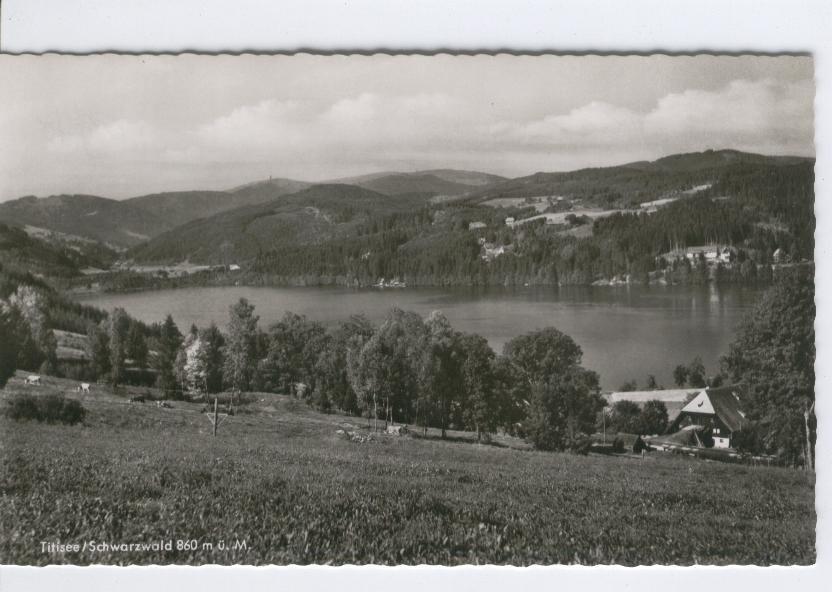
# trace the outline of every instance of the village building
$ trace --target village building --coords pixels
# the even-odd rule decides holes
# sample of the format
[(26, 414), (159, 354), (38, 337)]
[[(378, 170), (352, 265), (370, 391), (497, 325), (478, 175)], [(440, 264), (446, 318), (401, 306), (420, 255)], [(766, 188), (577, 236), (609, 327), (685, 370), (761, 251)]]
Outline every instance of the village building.
[(671, 424), (668, 432), (674, 432), (693, 427), (700, 427), (707, 431), (712, 438), (714, 448), (733, 448), (735, 435), (742, 430), (748, 422), (740, 406), (739, 390), (733, 386), (717, 388), (704, 388), (688, 403), (681, 410), (677, 417)]
[(725, 246), (708, 245), (704, 246), (698, 246), (678, 248), (663, 254), (657, 258), (662, 258), (669, 262), (680, 261), (686, 259), (692, 263), (694, 263), (703, 258), (708, 265), (714, 265), (718, 263), (732, 263), (736, 258), (736, 249), (731, 246)]
[(469, 222), (468, 229), (471, 230), (475, 230), (479, 229), (486, 228), (487, 225), (483, 222), (479, 221)]
[(499, 245), (486, 242), (482, 244), (482, 253), (481, 258), (485, 261), (491, 261), (502, 255), (511, 251), (511, 245)]
[(516, 221), (517, 220), (513, 217), (509, 217), (505, 218), (505, 224), (510, 227), (514, 225)]

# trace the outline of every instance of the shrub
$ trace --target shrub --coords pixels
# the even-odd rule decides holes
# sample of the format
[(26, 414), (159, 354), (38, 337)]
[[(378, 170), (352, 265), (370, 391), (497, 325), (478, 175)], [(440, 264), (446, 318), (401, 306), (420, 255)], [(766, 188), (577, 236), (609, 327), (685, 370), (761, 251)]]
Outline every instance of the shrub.
[(621, 453), (625, 452), (625, 447), (624, 442), (621, 438), (617, 437), (613, 440), (612, 447), (612, 451), (616, 453)]
[(617, 431), (632, 434), (641, 432), (641, 408), (635, 403), (628, 400), (622, 400), (614, 403), (609, 416), (609, 425)]
[(666, 406), (664, 402), (657, 400), (651, 400), (646, 402), (640, 414), (641, 427), (640, 432), (647, 434), (662, 434), (666, 429), (668, 422), (668, 414)]
[(36, 403), (39, 413), (39, 420), (49, 423), (55, 423), (61, 420), (63, 413), (64, 404), (65, 398), (59, 394), (50, 394), (36, 398)]
[(592, 441), (591, 437), (585, 434), (579, 433), (570, 438), (567, 438), (565, 444), (566, 444), (565, 448), (570, 452), (577, 454), (585, 455), (589, 453), (591, 447)]
[(86, 415), (86, 410), (79, 401), (65, 398), (59, 394), (54, 394), (38, 397), (27, 394), (18, 394), (9, 401), (5, 411), (6, 416), (17, 421), (33, 420), (41, 422), (54, 423), (61, 423), (72, 425), (82, 422)]
[(61, 416), (61, 421), (66, 424), (72, 425), (83, 422), (86, 415), (86, 410), (80, 402), (73, 399), (69, 399), (64, 402), (64, 404)]
[(40, 416), (39, 411), (34, 397), (27, 394), (17, 394), (9, 400), (4, 414), (9, 418), (18, 421), (34, 419), (40, 421)]

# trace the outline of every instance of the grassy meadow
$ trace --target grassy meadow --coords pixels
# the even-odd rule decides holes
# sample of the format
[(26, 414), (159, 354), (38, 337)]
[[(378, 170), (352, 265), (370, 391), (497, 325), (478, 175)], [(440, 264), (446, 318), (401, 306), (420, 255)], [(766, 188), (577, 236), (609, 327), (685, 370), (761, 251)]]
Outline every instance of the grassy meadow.
[[(90, 564), (498, 564), (607, 563), (626, 564), (809, 564), (815, 561), (814, 475), (790, 469), (729, 465), (658, 453), (646, 457), (556, 454), (532, 451), (520, 440), (499, 436), (490, 444), (475, 444), (472, 434), (456, 433), (446, 442), (431, 431), (427, 437), (376, 434), (371, 442), (352, 442), (335, 433), (340, 429), (368, 434), (366, 419), (320, 414), (290, 397), (260, 394), (221, 425), (216, 439), (199, 403), (172, 402), (173, 409), (127, 402), (129, 396), (149, 391), (138, 387), (115, 395), (108, 387), (94, 384), (91, 394), (74, 393), (74, 381), (44, 377), (44, 386), (26, 387), (21, 372), (0, 393), (0, 405), (16, 392), (61, 393), (81, 400), (88, 413), (83, 425), (68, 426), (0, 420), (0, 563), (41, 565), (55, 563)], [(44, 543), (78, 543), (80, 550), (53, 551)], [(160, 548), (105, 548), (102, 544), (157, 544)]]

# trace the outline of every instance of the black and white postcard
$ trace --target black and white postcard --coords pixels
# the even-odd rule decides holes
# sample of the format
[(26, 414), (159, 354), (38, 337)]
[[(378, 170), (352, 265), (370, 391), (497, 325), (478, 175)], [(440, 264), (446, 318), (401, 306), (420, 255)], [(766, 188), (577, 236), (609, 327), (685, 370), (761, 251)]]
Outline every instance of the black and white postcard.
[(815, 457), (815, 72), (811, 54), (299, 54), (259, 55), (0, 55), (0, 563), (20, 565), (626, 565), (810, 565), (816, 562)]

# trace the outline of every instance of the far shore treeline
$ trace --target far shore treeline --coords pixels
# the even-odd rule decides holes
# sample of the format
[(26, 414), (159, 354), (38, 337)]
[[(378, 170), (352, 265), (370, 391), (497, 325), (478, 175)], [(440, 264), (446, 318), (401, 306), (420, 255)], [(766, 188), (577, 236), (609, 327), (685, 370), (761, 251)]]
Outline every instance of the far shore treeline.
[[(523, 437), (539, 449), (587, 452), (605, 404), (600, 394), (598, 373), (581, 366), (582, 351), (572, 338), (553, 327), (544, 328), (512, 339), (498, 355), (482, 336), (457, 332), (439, 310), (426, 316), (393, 308), (378, 326), (362, 316), (353, 316), (330, 328), (315, 320), (290, 312), (264, 331), (253, 305), (243, 299), (230, 307), (226, 326), (179, 328), (169, 315), (159, 323), (144, 324), (118, 308), (108, 313), (69, 300), (40, 279), (0, 268), (0, 361), (3, 383), (17, 369), (108, 383), (156, 386), (169, 398), (195, 398), (225, 391), (240, 393), (250, 391), (292, 394), (320, 411), (364, 416), (373, 427), (391, 422), (440, 429), (443, 437), (449, 429), (473, 431), (480, 439), (498, 431)], [(691, 385), (737, 383), (744, 392), (743, 405), (751, 423), (741, 442), (745, 451), (773, 453), (811, 465), (815, 435), (814, 400), (814, 274), (796, 267), (787, 280), (774, 283), (740, 327), (717, 375), (706, 378), (695, 362), (686, 372), (703, 375), (687, 379)], [(82, 342), (83, 352), (74, 360), (59, 359), (56, 331)], [(658, 403), (648, 409), (653, 416), (663, 417)]]

